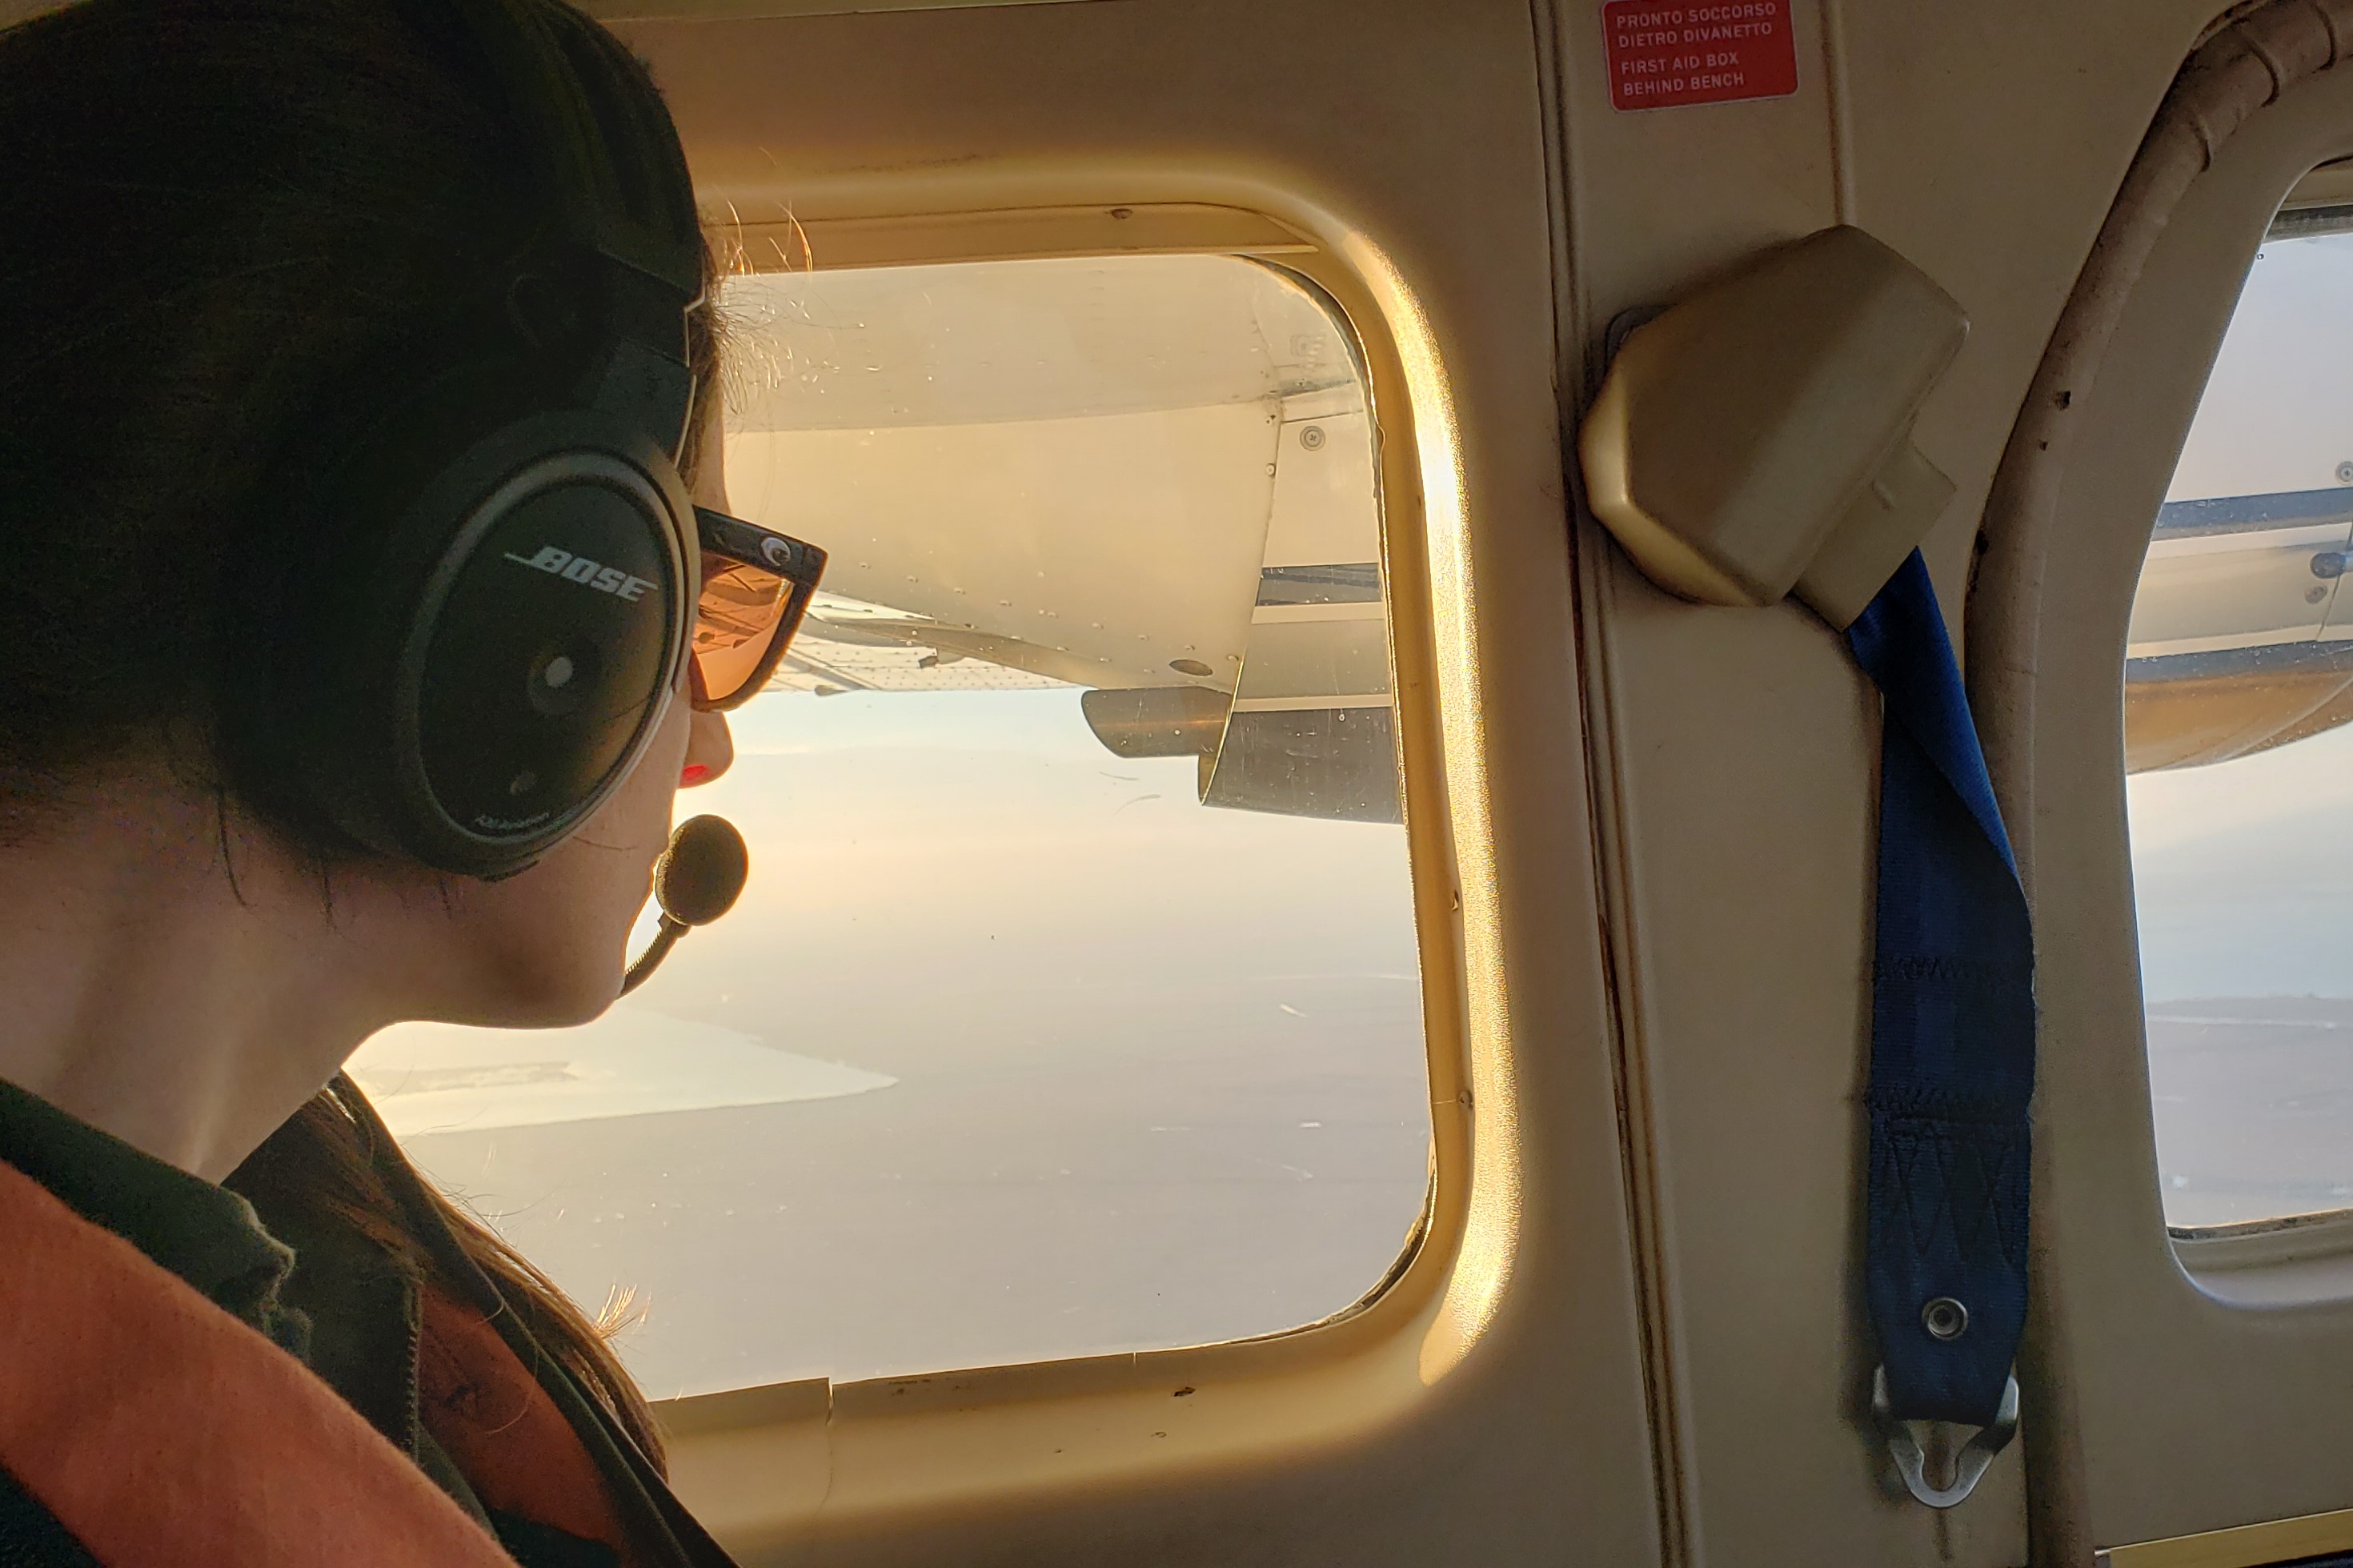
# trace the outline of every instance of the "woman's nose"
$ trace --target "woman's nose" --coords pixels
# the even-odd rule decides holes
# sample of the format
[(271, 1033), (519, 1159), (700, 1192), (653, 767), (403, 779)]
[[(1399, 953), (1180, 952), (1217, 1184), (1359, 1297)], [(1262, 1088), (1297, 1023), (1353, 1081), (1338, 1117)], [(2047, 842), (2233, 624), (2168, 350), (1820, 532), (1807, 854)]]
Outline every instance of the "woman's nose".
[(732, 734), (724, 714), (700, 711), (692, 713), (688, 748), (679, 782), (681, 788), (691, 788), (714, 781), (727, 772), (734, 758)]

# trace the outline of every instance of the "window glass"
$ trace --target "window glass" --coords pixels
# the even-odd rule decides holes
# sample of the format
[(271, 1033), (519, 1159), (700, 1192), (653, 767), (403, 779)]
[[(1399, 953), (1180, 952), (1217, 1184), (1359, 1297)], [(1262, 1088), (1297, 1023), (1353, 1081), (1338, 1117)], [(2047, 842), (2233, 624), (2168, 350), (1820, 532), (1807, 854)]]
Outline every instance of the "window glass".
[(2168, 1224), (2193, 1230), (2353, 1207), (2353, 861), (2338, 851), (2353, 799), (2353, 606), (2341, 586), (2353, 539), (2353, 182), (2326, 167), (2297, 186), (2253, 263), (2156, 525), (2132, 609), (2126, 698), (2129, 807), (2158, 1156)]
[(1131, 257), (744, 276), (729, 282), (728, 483), (737, 513), (829, 550), (826, 584), (773, 687), (734, 715), (734, 769), (680, 806), (730, 816), (751, 843), (754, 880), (734, 914), (687, 939), (656, 979), (592, 1027), (543, 1034), (405, 1025), (371, 1040), (354, 1067), (407, 1149), (592, 1309), (624, 1298), (638, 1318), (617, 1346), (654, 1397), (825, 1374), (839, 1379), (1208, 1342), (1289, 1329), (1348, 1308), (1388, 1273), (1424, 1208), (1430, 1142), (1427, 1072), (1389, 682), (1373, 427), (1350, 334), (1320, 297), (1269, 266), (1225, 257)]

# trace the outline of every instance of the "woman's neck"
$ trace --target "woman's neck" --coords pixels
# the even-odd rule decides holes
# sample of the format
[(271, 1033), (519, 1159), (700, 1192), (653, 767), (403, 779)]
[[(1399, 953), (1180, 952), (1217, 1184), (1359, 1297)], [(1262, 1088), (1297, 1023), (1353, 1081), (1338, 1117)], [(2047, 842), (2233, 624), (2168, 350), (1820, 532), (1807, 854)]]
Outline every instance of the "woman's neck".
[(387, 1019), (370, 999), (364, 909), (338, 919), (316, 869), (224, 817), (211, 796), (141, 780), (142, 769), (111, 778), (44, 809), (30, 833), (0, 852), (0, 904), (16, 916), (0, 953), (0, 1076), (157, 1158), (210, 1181), (221, 1179), (328, 1079), (358, 1043)]

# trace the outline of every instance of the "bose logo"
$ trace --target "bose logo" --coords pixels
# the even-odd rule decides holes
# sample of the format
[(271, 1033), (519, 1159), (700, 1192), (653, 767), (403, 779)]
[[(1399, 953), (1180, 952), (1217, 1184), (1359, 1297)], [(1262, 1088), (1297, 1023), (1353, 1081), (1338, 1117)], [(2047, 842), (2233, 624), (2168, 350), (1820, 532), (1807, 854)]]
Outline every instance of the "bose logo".
[(761, 541), (762, 555), (769, 563), (781, 568), (791, 565), (792, 550), (784, 540), (771, 537)]
[(654, 585), (651, 581), (584, 557), (575, 556), (555, 546), (546, 546), (530, 558), (509, 553), (503, 558), (605, 592), (628, 602), (636, 602)]

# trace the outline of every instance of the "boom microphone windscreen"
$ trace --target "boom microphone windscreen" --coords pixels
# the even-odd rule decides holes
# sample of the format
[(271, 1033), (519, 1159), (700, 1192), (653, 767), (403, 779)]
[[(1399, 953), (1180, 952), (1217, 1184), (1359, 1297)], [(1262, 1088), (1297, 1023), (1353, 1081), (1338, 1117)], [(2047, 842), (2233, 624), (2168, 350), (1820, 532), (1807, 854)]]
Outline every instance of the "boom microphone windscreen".
[(675, 832), (654, 870), (654, 894), (665, 916), (691, 927), (706, 925), (726, 914), (741, 894), (748, 875), (748, 849), (739, 832), (723, 817), (702, 814), (684, 822)]
[(653, 871), (653, 893), (661, 913), (658, 932), (647, 949), (625, 972), (620, 993), (627, 995), (648, 979), (681, 936), (691, 928), (712, 923), (728, 912), (739, 897), (748, 877), (748, 850), (739, 832), (724, 819), (706, 814), (690, 820), (677, 827)]

